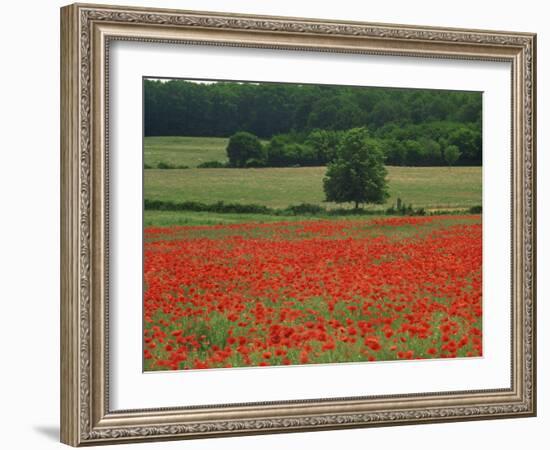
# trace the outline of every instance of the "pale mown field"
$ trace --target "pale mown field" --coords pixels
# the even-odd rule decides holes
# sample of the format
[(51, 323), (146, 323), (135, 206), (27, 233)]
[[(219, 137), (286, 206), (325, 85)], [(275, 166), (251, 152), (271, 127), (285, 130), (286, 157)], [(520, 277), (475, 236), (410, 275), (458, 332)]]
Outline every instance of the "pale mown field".
[[(146, 170), (144, 176), (145, 185), (144, 194), (147, 199), (179, 202), (194, 201), (209, 203), (220, 201), (235, 203), (251, 203), (260, 204), (275, 208), (284, 208), (292, 204), (309, 203), (322, 204), (324, 199), (322, 183), (326, 167), (303, 167), (298, 168), (225, 169), (184, 169), (164, 170), (156, 169)], [(414, 207), (423, 207), (427, 209), (442, 209), (467, 208), (481, 204), (481, 167), (475, 167), (395, 167), (389, 166), (388, 171), (390, 196), (387, 206), (395, 203), (398, 197), (406, 203), (412, 203)]]

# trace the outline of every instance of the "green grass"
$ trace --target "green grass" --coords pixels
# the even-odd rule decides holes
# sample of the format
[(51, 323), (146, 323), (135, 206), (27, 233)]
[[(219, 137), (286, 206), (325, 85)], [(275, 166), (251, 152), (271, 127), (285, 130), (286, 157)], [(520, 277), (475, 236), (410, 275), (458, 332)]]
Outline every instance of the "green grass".
[(227, 159), (225, 149), (227, 145), (228, 138), (202, 137), (163, 137), (145, 137), (144, 142), (144, 163), (150, 166), (157, 167), (158, 163), (162, 162), (177, 166), (185, 165), (191, 167), (195, 167), (202, 162), (215, 160), (226, 163)]
[[(279, 222), (283, 221), (287, 222), (294, 221), (327, 219), (327, 217), (299, 216), (288, 216), (255, 214), (241, 214), (237, 213), (233, 214), (205, 212), (183, 211), (166, 211), (144, 210), (144, 227), (156, 226), (219, 225), (225, 225), (243, 223), (264, 223)], [(369, 216), (370, 219), (377, 216)], [(359, 216), (349, 216), (353, 218)], [(340, 217), (335, 217), (341, 219)]]
[[(188, 166), (192, 168), (167, 170), (152, 169), (144, 171), (144, 195), (146, 199), (177, 202), (194, 201), (210, 204), (220, 201), (228, 203), (257, 204), (280, 209), (303, 203), (320, 204), (328, 208), (352, 206), (324, 202), (322, 183), (326, 167), (241, 169), (196, 169), (197, 164), (212, 160), (226, 162), (226, 152), (227, 138), (194, 137), (146, 137), (144, 145), (144, 163), (155, 168), (161, 162), (176, 166)], [(467, 208), (481, 204), (482, 171), (480, 167), (388, 167), (390, 196), (385, 205), (368, 206), (372, 208), (384, 209), (394, 204), (399, 196), (406, 204), (412, 203), (413, 207), (430, 210)], [(190, 212), (145, 211), (144, 222), (146, 226), (165, 225), (225, 224), (247, 222), (270, 222), (282, 220), (280, 216), (249, 214), (225, 214)], [(297, 216), (286, 220), (304, 220), (311, 216)]]
[[(290, 205), (304, 203), (322, 204), (333, 208), (335, 204), (323, 203), (324, 197), (322, 183), (326, 167), (303, 167), (299, 168), (225, 169), (146, 170), (144, 176), (144, 195), (146, 199), (178, 202), (193, 201), (212, 203), (219, 201), (248, 204), (252, 203), (264, 205), (274, 208), (285, 208)], [(384, 207), (394, 204), (399, 196), (407, 204), (412, 203), (415, 208), (422, 207), (430, 210), (468, 208), (482, 203), (481, 191), (482, 177), (481, 167), (390, 167), (388, 169), (390, 197)]]

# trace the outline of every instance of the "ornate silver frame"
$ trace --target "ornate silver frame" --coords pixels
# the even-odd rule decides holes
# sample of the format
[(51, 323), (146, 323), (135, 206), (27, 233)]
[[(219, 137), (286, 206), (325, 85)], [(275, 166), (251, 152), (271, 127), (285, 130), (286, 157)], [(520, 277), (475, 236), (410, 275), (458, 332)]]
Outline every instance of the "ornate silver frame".
[[(76, 4), (61, 8), (61, 323), (61, 441), (74, 446), (152, 440), (206, 437), (466, 420), (534, 416), (536, 412), (535, 265), (536, 224), (535, 197), (535, 133), (536, 35), (528, 33), (457, 29), (228, 14)], [(106, 188), (108, 184), (107, 163), (108, 112), (106, 108), (109, 44), (114, 39), (317, 51), (507, 61), (512, 65), (512, 305), (512, 384), (509, 389), (460, 392), (414, 394), (379, 397), (260, 403), (187, 409), (181, 408), (155, 410), (110, 411), (108, 395), (108, 300), (105, 295), (109, 280), (105, 262), (108, 252), (106, 222), (108, 207)]]

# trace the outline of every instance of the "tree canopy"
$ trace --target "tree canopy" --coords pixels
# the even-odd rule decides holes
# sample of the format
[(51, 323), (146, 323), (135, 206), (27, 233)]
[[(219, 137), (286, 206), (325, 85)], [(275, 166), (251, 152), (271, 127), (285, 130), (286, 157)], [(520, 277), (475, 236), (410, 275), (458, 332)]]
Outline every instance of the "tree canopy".
[(145, 79), (144, 84), (144, 129), (146, 136), (194, 136), (227, 137), (241, 131), (251, 133), (262, 139), (271, 140), (266, 163), (270, 165), (323, 165), (332, 160), (339, 133), (356, 127), (368, 127), (373, 138), (378, 140), (385, 155), (387, 164), (400, 165), (447, 165), (444, 150), (450, 146), (458, 147), (460, 154), (455, 165), (480, 165), (482, 160), (482, 142), (481, 127), (482, 93), (438, 90), (292, 84), (286, 83), (249, 83), (231, 82), (199, 83), (176, 79), (165, 81)]
[(386, 178), (387, 171), (384, 165), (384, 154), (377, 141), (369, 138), (368, 131), (364, 128), (355, 128), (346, 132), (337, 150), (336, 160), (328, 164), (323, 184), (326, 200), (339, 203), (348, 202), (353, 202), (356, 209), (364, 203), (382, 204), (389, 197)]

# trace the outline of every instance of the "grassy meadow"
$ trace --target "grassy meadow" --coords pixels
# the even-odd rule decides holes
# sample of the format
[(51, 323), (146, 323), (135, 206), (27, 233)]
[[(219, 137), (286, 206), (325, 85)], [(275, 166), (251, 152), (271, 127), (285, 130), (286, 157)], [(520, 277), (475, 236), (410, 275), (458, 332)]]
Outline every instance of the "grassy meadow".
[[(186, 201), (198, 201), (208, 203), (219, 201), (242, 203), (256, 203), (275, 208), (283, 208), (291, 204), (307, 203), (322, 204), (324, 198), (322, 183), (326, 167), (301, 167), (296, 168), (226, 169), (177, 169), (169, 170), (153, 169), (145, 171), (145, 195), (147, 199), (179, 202)], [(441, 167), (433, 168), (417, 167), (413, 168), (388, 166), (388, 174), (390, 197), (386, 205), (394, 204), (398, 197), (416, 207), (431, 209), (466, 208), (481, 204), (481, 167)]]
[(155, 167), (161, 162), (167, 163), (176, 166), (184, 166), (195, 167), (201, 163), (208, 161), (215, 160), (226, 163), (227, 159), (225, 152), (228, 140), (227, 138), (205, 137), (185, 137), (157, 136), (144, 138), (144, 164)]
[(227, 163), (226, 146), (227, 148), (228, 138), (212, 137), (193, 137), (171, 136), (153, 136), (144, 138), (144, 165), (155, 168), (161, 162), (177, 167), (186, 166), (194, 168), (200, 164), (209, 161), (218, 161), (222, 163)]
[[(322, 183), (326, 168), (320, 167), (225, 169), (200, 169), (195, 167), (202, 162), (215, 160), (225, 162), (225, 147), (228, 139), (222, 138), (171, 137), (151, 137), (145, 139), (144, 163), (155, 167), (160, 161), (177, 166), (189, 166), (189, 169), (149, 169), (144, 171), (144, 190), (146, 199), (177, 202), (192, 201), (207, 203), (222, 201), (229, 203), (257, 204), (275, 208), (282, 208), (303, 203), (320, 204), (329, 208), (347, 206), (324, 202)], [(378, 209), (394, 205), (399, 197), (407, 204), (412, 203), (413, 207), (429, 210), (465, 209), (481, 204), (482, 167), (402, 167), (388, 166), (388, 174), (390, 197), (384, 206), (367, 206)], [(145, 224), (154, 225), (228, 223), (236, 223), (246, 221), (277, 221), (278, 217), (269, 218), (264, 215), (221, 214), (190, 212), (145, 211)]]

